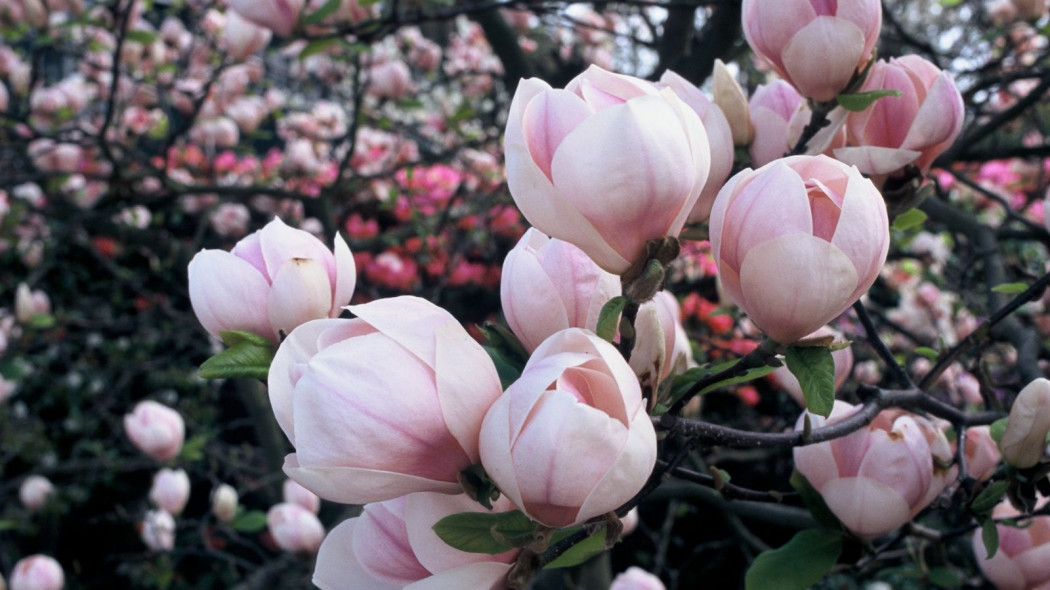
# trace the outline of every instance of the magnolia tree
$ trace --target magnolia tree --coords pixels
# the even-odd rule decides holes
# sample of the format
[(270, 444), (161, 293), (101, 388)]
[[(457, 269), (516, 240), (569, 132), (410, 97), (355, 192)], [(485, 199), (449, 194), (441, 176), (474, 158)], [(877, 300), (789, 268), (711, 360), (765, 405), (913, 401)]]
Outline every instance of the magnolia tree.
[(0, 472), (4, 474), (0, 570), (12, 590), (105, 587), (255, 588), (270, 585), (325, 588), (614, 588), (989, 587), (1024, 590), (1049, 586), (1050, 356), (1046, 300), (1050, 239), (1043, 213), (1050, 175), (1045, 97), (1050, 81), (1047, 2), (804, 0), (574, 6), (269, 0), (178, 3), (0, 0), (0, 107), (6, 172), (0, 180), (0, 254), (12, 269), (2, 287), (12, 306), (0, 313)]

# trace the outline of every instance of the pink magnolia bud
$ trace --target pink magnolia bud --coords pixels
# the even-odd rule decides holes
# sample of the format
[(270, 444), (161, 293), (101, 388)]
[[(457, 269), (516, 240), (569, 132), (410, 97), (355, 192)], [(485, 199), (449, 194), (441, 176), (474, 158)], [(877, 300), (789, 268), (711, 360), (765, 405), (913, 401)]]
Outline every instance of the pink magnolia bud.
[(23, 324), (31, 322), (35, 316), (50, 314), (51, 309), (49, 296), (43, 291), (39, 290), (32, 290), (24, 283), (20, 283), (16, 289), (14, 308), (14, 314), (17, 321)]
[[(1039, 516), (1023, 521), (1025, 528), (996, 524), (999, 540), (998, 550), (992, 558), (988, 560), (980, 529), (975, 532), (972, 542), (974, 554), (981, 571), (999, 590), (1042, 590), (1050, 579), (1050, 560), (1046, 557), (1050, 549), (1050, 516)], [(993, 510), (992, 518), (1018, 518), (1021, 514), (1008, 503), (1004, 501)], [(1038, 503), (1045, 504), (1045, 499)]]
[(595, 329), (602, 306), (621, 291), (619, 277), (601, 269), (580, 249), (568, 242), (548, 237), (535, 228), (530, 228), (507, 255), (502, 268), (500, 293), (503, 312), (510, 328), (529, 352), (533, 351), (548, 337), (558, 331), (571, 327)]
[(310, 490), (331, 501), (360, 504), (385, 500), (415, 491), (460, 492), (459, 473), (479, 460), (477, 436), (487, 409), (502, 391), (498, 375), (487, 353), (448, 312), (421, 298), (404, 296), (377, 300), (366, 304), (349, 306), (356, 320), (314, 320), (295, 330), (279, 347), (269, 371), (269, 394), (277, 421), (297, 450), (286, 458), (284, 472)]
[(999, 445), (1004, 461), (1018, 468), (1026, 468), (1034, 466), (1043, 458), (1047, 436), (1050, 431), (1050, 380), (1038, 378), (1021, 390), (1011, 408), (1006, 428), (1000, 440)]
[(397, 60), (381, 62), (371, 67), (369, 71), (369, 80), (367, 88), (367, 93), (377, 98), (385, 98), (397, 100), (403, 98), (413, 91), (411, 72), (404, 62)]
[(660, 578), (636, 566), (633, 566), (616, 576), (608, 590), (667, 590)]
[(315, 494), (293, 480), (289, 479), (284, 482), (282, 490), (284, 502), (299, 505), (315, 514), (319, 513), (320, 505), (320, 498)]
[(325, 535), (323, 526), (314, 513), (297, 504), (283, 503), (274, 506), (267, 512), (267, 521), (268, 529), (278, 547), (285, 551), (313, 553), (317, 551)]
[(511, 105), (505, 137), (507, 177), (512, 196), (528, 221), (546, 234), (576, 244), (604, 270), (620, 275), (644, 255), (647, 241), (679, 234), (707, 179), (710, 162), (708, 138), (699, 116), (669, 89), (660, 90), (642, 79), (614, 74), (593, 66), (571, 81), (565, 90), (555, 90), (539, 79), (526, 79), (519, 84)]
[(230, 0), (228, 4), (229, 8), (255, 24), (265, 27), (282, 36), (288, 36), (295, 27), (306, 0)]
[(724, 291), (772, 339), (785, 344), (793, 343), (828, 323), (852, 305), (872, 285), (886, 259), (889, 242), (888, 216), (881, 194), (858, 170), (824, 156), (795, 156), (775, 161), (755, 171), (747, 169), (731, 178), (716, 199), (710, 222), (711, 245)]
[(1010, 0), (1016, 11), (1017, 17), (1024, 20), (1035, 21), (1040, 19), (1048, 13), (1048, 4), (1047, 0)]
[(230, 118), (220, 116), (199, 121), (190, 129), (189, 136), (192, 141), (209, 149), (224, 148), (234, 148), (239, 142), (239, 130), (235, 122)]
[[(954, 477), (954, 471), (938, 466), (950, 464), (952, 453), (943, 432), (924, 418), (892, 410), (882, 411), (867, 427), (840, 438), (793, 449), (796, 467), (820, 494), (829, 508), (847, 528), (863, 538), (873, 538), (896, 529), (911, 519), (934, 499)], [(837, 400), (829, 419), (808, 413), (812, 429), (833, 424), (855, 413), (860, 408)], [(803, 428), (804, 413), (799, 419), (795, 429)]]
[(620, 519), (622, 527), (621, 537), (625, 537), (629, 535), (637, 529), (640, 519), (637, 507), (635, 507), (628, 511), (626, 515)]
[(834, 2), (819, 0), (782, 0), (774, 2), (763, 0), (744, 0), (742, 9), (743, 27), (747, 41), (754, 51), (766, 59), (780, 76), (791, 83), (803, 96), (822, 102), (829, 101), (846, 88), (856, 70), (862, 69), (870, 59), (881, 29), (881, 3), (877, 0), (841, 0)]
[(278, 217), (262, 229), (244, 238), (229, 252), (218, 250), (202, 250), (189, 263), (189, 292), (194, 311), (202, 325), (214, 336), (225, 330), (243, 330), (257, 334), (277, 343), (282, 332), (287, 335), (297, 326), (309, 320), (337, 316), (351, 297), (356, 281), (356, 272), (352, 255), (341, 235), (336, 235), (334, 255), (315, 237), (304, 231), (288, 227)]
[(265, 47), (269, 44), (272, 34), (270, 30), (254, 24), (240, 15), (237, 11), (231, 10), (226, 13), (226, 21), (223, 35), (223, 39), (229, 56), (237, 61), (241, 61)]
[[(483, 590), (499, 590), (505, 587), (505, 578), (517, 551), (493, 555), (460, 551), (446, 544), (433, 530), (433, 526), (445, 516), (467, 512), (487, 512), (484, 508), (464, 494), (448, 495), (432, 493), (416, 493), (380, 503), (366, 505), (360, 517), (350, 519), (335, 527), (324, 541), (318, 554), (313, 583), (323, 590), (341, 590), (347, 588), (364, 588), (382, 590), (405, 587), (438, 590), (445, 588), (467, 588)], [(505, 512), (515, 509), (507, 499), (501, 498), (493, 503), (493, 512)]]
[[(802, 134), (804, 127), (810, 122), (812, 111), (803, 97), (787, 81), (775, 80), (767, 84), (759, 86), (752, 95), (749, 105), (749, 110), (754, 129), (754, 138), (749, 147), (752, 167), (762, 166), (792, 151)], [(846, 140), (844, 123), (848, 113), (845, 109), (836, 108), (829, 115), (830, 124), (821, 129), (806, 145), (805, 153), (812, 155), (823, 153), (830, 148), (844, 147)]]
[(150, 550), (160, 552), (169, 551), (174, 548), (176, 527), (173, 516), (161, 508), (160, 510), (148, 511), (145, 515), (143, 521), (140, 525), (140, 535), (143, 542)]
[(695, 86), (686, 79), (669, 70), (661, 76), (660, 83), (669, 87), (700, 117), (707, 133), (710, 155), (710, 168), (708, 178), (697, 202), (688, 218), (687, 223), (699, 223), (707, 220), (717, 193), (728, 177), (732, 169), (734, 158), (734, 144), (732, 130), (726, 116), (720, 107), (716, 105)]
[(615, 347), (590, 332), (575, 327), (552, 335), (533, 353), (522, 374), (492, 406), (484, 420), (480, 437), (482, 465), (504, 494), (534, 520), (553, 527), (571, 526), (618, 508), (641, 489), (656, 463), (656, 434), (646, 410), (636, 376)]
[(227, 484), (221, 484), (213, 490), (211, 497), (211, 509), (212, 513), (219, 521), (227, 523), (231, 522), (236, 515), (239, 501), (239, 497), (236, 489)]
[(64, 587), (65, 579), (62, 567), (55, 559), (45, 555), (37, 554), (24, 558), (17, 562), (11, 573), (9, 581), (10, 590), (60, 590)]
[(967, 468), (971, 476), (980, 481), (988, 480), (994, 473), (1001, 459), (997, 443), (991, 436), (989, 426), (970, 427), (966, 430), (965, 445), (965, 456)]
[[(802, 406), (806, 408), (804, 394), (798, 381), (786, 365), (777, 368), (774, 372), (770, 374), (770, 379), (779, 387), (787, 391), (792, 398)], [(837, 391), (848, 378), (853, 364), (853, 355), (850, 346), (831, 352), (834, 364), (834, 386)], [(837, 341), (842, 341), (841, 335), (829, 327), (823, 327), (806, 337), (834, 336)]]
[(21, 503), (27, 510), (35, 512), (44, 506), (49, 498), (54, 492), (54, 486), (47, 478), (39, 475), (29, 475), (22, 483), (19, 489), (19, 498)]
[(928, 171), (934, 160), (952, 144), (961, 131), (965, 114), (962, 98), (950, 75), (919, 56), (908, 55), (885, 62), (881, 60), (874, 65), (861, 91), (869, 91), (883, 89), (900, 91), (902, 96), (888, 96), (880, 99), (862, 112), (850, 113), (846, 123), (850, 147), (835, 149), (835, 157), (847, 163), (856, 165), (862, 172), (877, 178), (892, 174), (911, 163), (924, 173)]
[(186, 472), (181, 469), (175, 470), (164, 468), (155, 474), (149, 496), (150, 501), (156, 506), (175, 516), (180, 515), (189, 499), (190, 489), (190, 481)]
[(124, 426), (126, 434), (133, 444), (146, 454), (159, 461), (167, 461), (177, 456), (181, 450), (184, 439), (185, 428), (183, 419), (177, 411), (151, 400), (145, 400), (137, 404), (132, 413), (124, 416)]

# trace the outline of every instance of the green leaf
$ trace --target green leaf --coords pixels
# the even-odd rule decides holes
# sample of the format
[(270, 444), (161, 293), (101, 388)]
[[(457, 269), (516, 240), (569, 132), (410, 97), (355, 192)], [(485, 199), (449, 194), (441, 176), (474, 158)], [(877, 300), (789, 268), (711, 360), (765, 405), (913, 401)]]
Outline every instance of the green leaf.
[(125, 40), (146, 45), (150, 45), (157, 39), (157, 35), (152, 32), (144, 30), (128, 30), (125, 35)]
[(878, 99), (889, 96), (900, 97), (902, 92), (894, 90), (873, 90), (873, 91), (851, 94), (840, 94), (835, 97), (838, 104), (848, 111), (855, 112), (859, 112), (863, 111), (873, 104)]
[(999, 544), (999, 535), (997, 530), (995, 520), (988, 518), (981, 523), (982, 532), (981, 534), (983, 543), (987, 553), (986, 559), (992, 559), (998, 550)]
[(47, 314), (36, 314), (31, 317), (28, 323), (29, 326), (36, 329), (47, 329), (54, 326), (56, 322), (54, 316)]
[(206, 379), (246, 377), (266, 380), (274, 354), (274, 348), (270, 342), (258, 335), (240, 331), (224, 331), (219, 333), (228, 348), (222, 352), (206, 360), (201, 366), (198, 372), (199, 376)]
[(20, 528), (20, 522), (16, 520), (0, 520), (0, 531), (12, 530), (16, 530)]
[(940, 588), (954, 589), (962, 586), (962, 579), (957, 572), (947, 567), (932, 567), (927, 573), (926, 579), (932, 584)]
[(921, 210), (916, 208), (912, 208), (900, 214), (894, 218), (892, 225), (892, 230), (904, 231), (922, 224), (928, 217), (926, 213)]
[(989, 433), (991, 437), (998, 445), (1001, 441), (1003, 435), (1008, 422), (1008, 417), (1004, 417), (992, 423), (989, 428)]
[(308, 43), (299, 54), (298, 59), (302, 61), (314, 55), (320, 54), (332, 46), (338, 43), (340, 39), (332, 37), (334, 38), (328, 38), (316, 39)]
[(236, 530), (243, 533), (254, 533), (259, 532), (266, 528), (267, 524), (267, 513), (255, 510), (240, 512), (230, 524)]
[(939, 0), (939, 3), (943, 6), (948, 7), (952, 7), (957, 6), (961, 4), (962, 0)]
[(533, 540), (537, 525), (520, 511), (516, 510), (511, 512), (493, 513), (467, 512), (446, 516), (433, 526), (435, 533), (447, 544), (462, 551), (494, 555), (505, 552), (524, 545)]
[(987, 486), (978, 496), (971, 501), (968, 509), (977, 514), (986, 514), (991, 512), (994, 507), (998, 505), (1004, 496), (1008, 489), (1010, 484), (1008, 481), (996, 481)]
[(835, 391), (834, 380), (834, 363), (831, 353), (827, 348), (817, 347), (796, 347), (792, 346), (787, 349), (785, 356), (788, 368), (798, 381), (803, 391), (808, 411), (815, 414), (826, 417), (830, 415), (833, 407)]
[(597, 335), (601, 338), (607, 341), (612, 342), (618, 330), (620, 316), (628, 301), (626, 297), (622, 296), (616, 296), (609, 300), (602, 308), (600, 312), (596, 330)]
[(197, 461), (203, 458), (203, 449), (209, 438), (204, 435), (196, 435), (185, 442), (180, 452), (179, 457), (187, 461)]
[(571, 567), (582, 563), (602, 552), (606, 550), (605, 543), (605, 529), (601, 529), (570, 548), (551, 562), (544, 566), (544, 569), (553, 569)]
[(840, 532), (823, 529), (807, 529), (799, 532), (785, 545), (777, 549), (764, 552), (757, 556), (745, 577), (745, 590), (806, 590), (826, 575), (836, 563), (842, 549), (842, 536)]
[(915, 348), (914, 351), (917, 354), (927, 358), (931, 360), (935, 360), (939, 357), (939, 353), (934, 349), (928, 347), (924, 347), (920, 346)]
[(342, 0), (327, 0), (319, 9), (305, 16), (302, 20), (304, 24), (311, 25), (320, 24), (323, 20), (332, 15), (338, 10), (342, 3)]
[(791, 486), (797, 491), (808, 509), (818, 523), (826, 528), (834, 530), (840, 529), (841, 525), (838, 519), (826, 504), (821, 496), (802, 473), (794, 469), (789, 481)]
[(1023, 292), (1028, 289), (1029, 285), (1022, 282), (1016, 282), (1012, 283), (1008, 283), (1000, 284), (992, 288), (992, 291), (997, 293), (1014, 294), (1018, 294)]

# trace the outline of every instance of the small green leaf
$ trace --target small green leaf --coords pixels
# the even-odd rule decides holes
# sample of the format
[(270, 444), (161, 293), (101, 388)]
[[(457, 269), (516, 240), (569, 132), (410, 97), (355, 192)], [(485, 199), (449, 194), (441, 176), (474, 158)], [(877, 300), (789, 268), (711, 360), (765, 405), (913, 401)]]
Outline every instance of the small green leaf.
[(840, 532), (823, 529), (807, 529), (799, 532), (786, 544), (777, 549), (764, 552), (757, 556), (745, 577), (745, 590), (806, 590), (826, 575), (836, 563), (842, 549), (842, 536)]
[(0, 531), (12, 530), (16, 530), (21, 527), (19, 521), (15, 520), (0, 520)]
[(266, 380), (275, 350), (270, 342), (255, 334), (239, 331), (224, 331), (219, 334), (228, 348), (222, 352), (206, 360), (201, 366), (198, 372), (199, 376), (206, 379), (244, 377)]
[(901, 97), (902, 92), (894, 90), (875, 90), (866, 92), (850, 94), (840, 94), (835, 97), (838, 104), (848, 111), (855, 112), (859, 112), (863, 111), (873, 104), (877, 100), (888, 96)]
[(962, 579), (958, 573), (947, 567), (932, 567), (927, 573), (926, 578), (932, 584), (937, 587), (951, 589), (962, 587)]
[(33, 328), (38, 329), (47, 329), (53, 327), (56, 322), (54, 316), (47, 314), (36, 314), (30, 318), (28, 325)]
[(939, 0), (939, 3), (943, 6), (948, 7), (952, 7), (957, 6), (961, 4), (962, 0)]
[(602, 529), (584, 539), (563, 553), (551, 562), (544, 566), (544, 569), (553, 569), (571, 567), (582, 563), (602, 552), (606, 550), (605, 543), (605, 531)]
[(991, 437), (998, 445), (1001, 441), (1003, 435), (1008, 422), (1008, 417), (1004, 417), (992, 423), (989, 428), (989, 433)]
[(601, 338), (607, 341), (612, 342), (618, 330), (620, 316), (628, 301), (626, 297), (622, 296), (616, 296), (609, 300), (602, 308), (600, 312), (596, 330), (597, 335)]
[(995, 520), (988, 518), (981, 523), (982, 533), (982, 541), (987, 553), (986, 559), (992, 559), (998, 550), (999, 544), (999, 535), (997, 530)]
[(827, 348), (793, 347), (787, 349), (785, 357), (788, 368), (798, 381), (803, 391), (807, 409), (812, 413), (826, 417), (830, 415), (833, 407), (835, 391), (834, 378), (834, 362), (830, 352)]
[(310, 41), (301, 51), (298, 56), (298, 60), (302, 61), (314, 55), (320, 54), (332, 46), (338, 43), (340, 39), (333, 37), (328, 38), (323, 38)]
[(152, 32), (144, 30), (128, 30), (125, 35), (125, 40), (145, 45), (150, 45), (157, 39), (157, 35)]
[(526, 544), (534, 538), (536, 525), (519, 510), (499, 513), (466, 512), (446, 516), (433, 526), (435, 533), (447, 544), (462, 551), (494, 555), (505, 552)]
[(892, 230), (904, 231), (922, 224), (928, 217), (926, 213), (920, 209), (912, 208), (900, 214), (894, 218), (892, 225)]
[(917, 354), (927, 358), (931, 360), (936, 360), (940, 354), (935, 350), (928, 347), (924, 347), (920, 346), (915, 348), (914, 351)]
[(336, 13), (342, 3), (342, 0), (327, 0), (319, 9), (307, 15), (302, 19), (304, 24), (309, 25), (319, 24), (328, 17)]
[(266, 528), (267, 524), (267, 513), (256, 510), (250, 510), (238, 514), (230, 524), (236, 530), (243, 533), (254, 533), (259, 532)]
[(991, 512), (994, 507), (998, 505), (1008, 490), (1010, 483), (1006, 481), (996, 481), (987, 486), (979, 495), (970, 502), (969, 509), (976, 514), (986, 514)]
[(792, 487), (798, 492), (806, 506), (817, 522), (824, 527), (833, 530), (842, 528), (838, 519), (826, 504), (821, 495), (815, 490), (803, 474), (796, 469), (792, 473), (789, 482)]
[(185, 442), (179, 454), (180, 458), (191, 462), (200, 460), (203, 456), (203, 449), (208, 440), (207, 436), (203, 435), (196, 435)]
[(1029, 285), (1022, 282), (1016, 282), (1012, 283), (1008, 283), (1000, 284), (992, 288), (992, 291), (997, 293), (1014, 294), (1018, 294), (1023, 292), (1028, 289)]

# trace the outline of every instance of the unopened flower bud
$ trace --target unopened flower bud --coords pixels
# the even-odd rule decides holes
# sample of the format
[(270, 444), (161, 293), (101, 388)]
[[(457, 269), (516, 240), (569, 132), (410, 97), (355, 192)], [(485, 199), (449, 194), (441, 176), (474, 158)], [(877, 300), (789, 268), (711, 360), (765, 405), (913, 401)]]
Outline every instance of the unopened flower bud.
[(45, 477), (38, 475), (31, 475), (24, 480), (19, 489), (19, 498), (21, 503), (27, 510), (36, 511), (43, 507), (54, 490), (52, 483)]
[(53, 558), (45, 555), (37, 554), (25, 558), (17, 562), (11, 574), (10, 585), (11, 590), (61, 590), (64, 586), (64, 573), (60, 564)]
[(1047, 435), (1050, 430), (1050, 380), (1040, 378), (1033, 381), (1019, 393), (1009, 414), (1007, 425), (999, 444), (1003, 459), (1012, 466), (1023, 469), (1033, 466), (1043, 458)]
[(212, 513), (219, 521), (228, 523), (232, 521), (235, 515), (238, 506), (239, 498), (236, 489), (227, 484), (221, 484), (213, 491), (211, 499), (212, 505)]
[(747, 98), (743, 90), (724, 64), (720, 59), (716, 59), (713, 76), (713, 96), (714, 102), (722, 111), (729, 123), (732, 134), (734, 146), (745, 146), (751, 143), (753, 136), (753, 130), (750, 118)]

